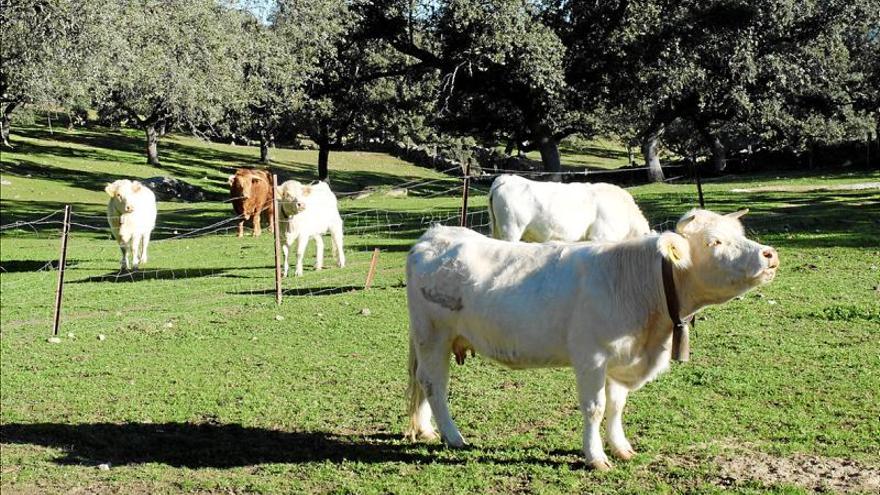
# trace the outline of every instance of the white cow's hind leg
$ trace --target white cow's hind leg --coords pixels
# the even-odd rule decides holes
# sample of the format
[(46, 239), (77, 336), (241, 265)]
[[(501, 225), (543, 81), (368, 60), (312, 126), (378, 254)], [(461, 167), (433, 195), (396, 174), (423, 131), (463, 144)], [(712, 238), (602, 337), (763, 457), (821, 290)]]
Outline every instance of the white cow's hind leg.
[(413, 441), (420, 440), (433, 440), (438, 436), (434, 428), (431, 423), (432, 412), (426, 395), (417, 377), (418, 362), (415, 348), (411, 338), (409, 353), (409, 381), (407, 390), (408, 408), (407, 413), (410, 417), (410, 425), (404, 435)]
[(132, 258), (132, 266), (133, 270), (137, 270), (139, 266), (140, 262), (141, 242), (141, 236), (137, 234), (131, 236), (131, 241), (130, 251)]
[(609, 378), (606, 383), (606, 405), (605, 409), (606, 431), (606, 437), (614, 455), (623, 460), (630, 460), (636, 453), (625, 436), (622, 424), (622, 415), (624, 407), (629, 391), (625, 386)]
[(315, 270), (323, 270), (324, 246), (323, 237), (319, 234), (314, 236), (316, 247), (316, 261)]
[[(450, 447), (459, 448), (465, 446), (465, 441), (451, 417), (448, 406), (448, 396), (449, 362), (451, 350), (450, 344), (446, 342), (431, 341), (423, 343), (416, 343), (416, 348), (418, 364), (416, 375), (432, 411), (443, 441)], [(424, 414), (424, 408), (420, 412)]]
[(343, 250), (343, 238), (342, 225), (341, 221), (339, 223), (331, 226), (330, 230), (331, 242), (333, 253), (336, 258), (339, 267), (341, 268), (345, 266), (345, 256)]
[(150, 241), (150, 235), (149, 231), (148, 233), (144, 234), (142, 242), (140, 260), (141, 264), (146, 264), (148, 260), (148, 245)]
[(601, 422), (605, 408), (605, 385), (606, 377), (604, 367), (596, 368), (576, 369), (578, 390), (580, 407), (584, 418), (583, 446), (587, 464), (598, 470), (608, 470), (612, 467), (604, 451), (600, 431)]

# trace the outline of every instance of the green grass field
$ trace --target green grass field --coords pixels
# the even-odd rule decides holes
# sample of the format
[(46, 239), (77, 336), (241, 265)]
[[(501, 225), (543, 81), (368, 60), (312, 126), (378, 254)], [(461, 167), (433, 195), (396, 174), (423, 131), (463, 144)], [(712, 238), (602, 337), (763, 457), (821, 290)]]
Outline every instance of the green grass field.
[[(339, 270), (328, 256), (324, 272), (310, 271), (313, 254), (307, 255), (305, 277), (284, 280), (285, 303), (275, 306), (272, 237), (237, 239), (224, 221), (233, 215), (222, 199), (229, 168), (256, 162), (257, 149), (207, 143), (176, 135), (160, 143), (161, 169), (144, 166), (139, 133), (101, 129), (62, 131), (35, 126), (14, 129), (15, 150), (2, 152), (1, 224), (37, 219), (72, 203), (75, 223), (70, 238), (61, 343), (49, 344), (61, 215), (0, 232), (2, 395), (0, 418), (2, 493), (301, 493), (712, 493), (732, 490), (741, 493), (837, 491), (876, 492), (880, 468), (880, 190), (846, 188), (880, 180), (878, 172), (835, 172), (820, 176), (766, 174), (706, 183), (707, 207), (723, 212), (750, 207), (744, 222), (751, 236), (778, 248), (783, 266), (774, 283), (702, 314), (692, 338), (692, 358), (630, 396), (623, 424), (639, 455), (606, 474), (585, 469), (580, 455), (582, 423), (570, 370), (511, 371), (478, 357), (452, 369), (451, 410), (471, 447), (461, 451), (403, 440), (406, 377), (407, 321), (403, 266), (408, 247), (431, 222), (458, 223), (459, 182), (379, 153), (331, 153), (331, 176), (337, 192), (408, 183), (409, 197), (341, 198), (349, 265)], [(118, 249), (106, 230), (104, 183), (117, 178), (173, 175), (205, 188), (212, 200), (201, 203), (162, 203), (148, 267), (131, 276), (117, 277)], [(691, 184), (657, 184), (630, 189), (654, 227), (664, 229), (697, 201)], [(285, 177), (312, 178), (317, 152), (276, 150), (273, 168)], [(485, 231), (485, 198), (479, 185), (471, 201), (470, 222)], [(362, 290), (373, 247), (382, 249), (373, 289)]]

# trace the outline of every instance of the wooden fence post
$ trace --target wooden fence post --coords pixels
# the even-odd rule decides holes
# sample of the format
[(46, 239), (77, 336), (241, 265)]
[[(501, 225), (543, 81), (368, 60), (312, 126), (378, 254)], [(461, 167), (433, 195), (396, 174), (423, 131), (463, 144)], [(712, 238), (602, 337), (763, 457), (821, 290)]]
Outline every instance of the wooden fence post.
[(374, 278), (378, 260), (380, 250), (378, 248), (374, 248), (364, 288), (368, 290), (371, 286)]
[(59, 259), (59, 272), (57, 284), (54, 310), (53, 325), (53, 336), (59, 335), (60, 320), (62, 301), (64, 278), (66, 262), (66, 257), (70, 224), (71, 205), (65, 205), (62, 233), (61, 248)]
[(274, 240), (275, 281), (276, 298), (276, 302), (279, 306), (282, 302), (282, 286), (281, 275), (280, 256), (281, 252), (280, 241), (279, 206), (277, 195), (278, 184), (276, 174), (272, 174), (272, 190), (273, 206)]
[(463, 186), (462, 204), (461, 213), (461, 217), (460, 226), (464, 227), (468, 226), (467, 218), (468, 208), (469, 182), (470, 182), (470, 162), (469, 160), (466, 166), (464, 181)]

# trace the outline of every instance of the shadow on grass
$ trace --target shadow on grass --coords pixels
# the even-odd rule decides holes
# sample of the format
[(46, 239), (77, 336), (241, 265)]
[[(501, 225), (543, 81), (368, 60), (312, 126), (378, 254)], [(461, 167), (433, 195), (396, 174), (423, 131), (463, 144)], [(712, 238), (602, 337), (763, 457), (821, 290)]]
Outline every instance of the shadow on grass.
[(86, 283), (99, 282), (124, 283), (157, 280), (175, 280), (197, 278), (215, 276), (221, 276), (225, 278), (248, 278), (244, 276), (226, 273), (228, 269), (210, 268), (198, 268), (190, 269), (183, 268), (179, 269), (164, 269), (111, 272), (103, 275), (96, 275), (81, 279), (71, 281), (67, 283)]
[[(4, 261), (0, 260), (0, 273), (15, 273), (32, 272), (56, 270), (59, 264), (58, 260), (6, 260)], [(70, 268), (78, 264), (77, 260), (67, 260), (66, 267)]]
[(554, 466), (566, 465), (573, 469), (584, 469), (580, 451), (552, 451), (545, 457), (523, 456), (518, 452), (502, 448), (483, 448), (468, 446), (453, 458), (436, 454), (446, 448), (438, 444), (404, 444), (400, 435), (384, 433), (345, 435), (319, 431), (285, 431), (241, 426), (237, 424), (193, 423), (122, 423), (71, 424), (39, 423), (35, 424), (8, 424), (0, 426), (0, 438), (3, 444), (35, 445), (62, 450), (65, 454), (54, 461), (61, 465), (93, 465), (108, 463), (112, 466), (155, 463), (181, 468), (232, 468), (262, 464), (351, 463), (391, 463), (460, 465), (471, 462), (505, 465), (519, 465), (528, 464)]
[[(159, 140), (160, 165), (156, 167), (169, 175), (182, 179), (207, 181), (214, 187), (204, 192), (212, 200), (224, 199), (225, 193), (217, 192), (227, 189), (225, 177), (239, 167), (267, 168), (259, 160), (256, 148), (224, 149), (213, 149), (206, 146), (194, 146), (176, 141), (172, 135)], [(96, 126), (72, 131), (60, 129), (51, 134), (43, 126), (28, 126), (16, 129), (16, 133), (30, 138), (89, 147), (84, 149), (41, 143), (17, 142), (16, 151), (32, 155), (46, 155), (100, 161), (130, 161), (114, 155), (110, 150), (142, 154), (146, 148), (144, 138), (115, 129)], [(83, 173), (50, 166), (32, 161), (3, 161), (3, 173), (15, 176), (31, 175), (53, 180), (61, 180), (73, 186), (99, 190), (108, 182), (128, 176)], [(392, 186), (407, 182), (419, 183), (431, 180), (417, 177), (374, 172), (334, 170), (331, 166), (330, 175), (332, 189), (338, 193), (348, 193), (362, 190), (370, 186)], [(285, 159), (274, 161), (268, 168), (278, 174), (280, 183), (291, 178), (307, 183), (317, 179), (317, 164)], [(451, 188), (451, 183), (441, 182), (418, 187), (414, 195), (436, 194)]]
[[(285, 296), (299, 297), (297, 296), (320, 296), (333, 295), (365, 290), (363, 286), (350, 286), (324, 287), (311, 287), (287, 289), (283, 289), (282, 294)], [(274, 295), (276, 291), (273, 287), (272, 289), (253, 290), (246, 291), (230, 292), (226, 294), (235, 295)]]
[(237, 425), (178, 423), (151, 424), (133, 423), (119, 424), (105, 423), (76, 425), (44, 423), (40, 424), (11, 424), (0, 427), (3, 444), (31, 444), (64, 450), (65, 455), (55, 461), (59, 464), (90, 464), (109, 463), (114, 466), (149, 463), (160, 463), (176, 467), (197, 468), (228, 468), (268, 463), (360, 462), (367, 463), (401, 462), (410, 463), (423, 463), (435, 461), (432, 456), (417, 452), (405, 445), (391, 443), (388, 435), (339, 435), (327, 432), (290, 432)]
[[(749, 207), (750, 213), (741, 219), (750, 237), (771, 236), (776, 247), (805, 248), (845, 247), (854, 248), (876, 248), (880, 237), (880, 194), (874, 191), (814, 191), (807, 194), (800, 192), (767, 192), (745, 193), (714, 192), (706, 195), (706, 208), (721, 213), (726, 213)], [(640, 197), (637, 201), (654, 226), (672, 227), (681, 215), (696, 205), (696, 195), (682, 194), (663, 194)]]

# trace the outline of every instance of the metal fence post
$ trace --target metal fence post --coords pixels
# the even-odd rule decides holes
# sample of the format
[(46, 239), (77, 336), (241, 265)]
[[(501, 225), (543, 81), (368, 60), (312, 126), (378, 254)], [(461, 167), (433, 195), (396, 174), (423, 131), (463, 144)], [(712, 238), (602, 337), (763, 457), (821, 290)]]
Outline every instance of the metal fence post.
[(70, 224), (71, 205), (65, 205), (62, 233), (61, 247), (59, 259), (59, 271), (56, 292), (53, 322), (53, 336), (59, 335), (60, 320), (64, 280), (66, 261), (66, 257)]

